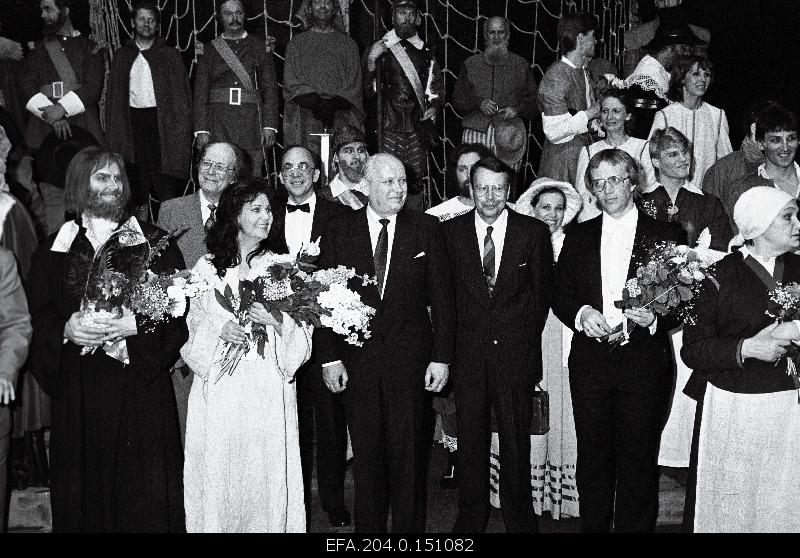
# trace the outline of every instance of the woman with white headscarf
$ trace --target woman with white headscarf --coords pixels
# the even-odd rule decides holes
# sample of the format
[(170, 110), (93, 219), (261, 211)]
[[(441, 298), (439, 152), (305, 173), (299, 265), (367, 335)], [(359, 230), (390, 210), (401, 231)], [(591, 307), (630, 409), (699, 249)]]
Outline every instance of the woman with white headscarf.
[[(542, 335), (543, 359), (543, 377), (540, 386), (549, 393), (549, 433), (531, 436), (531, 481), (535, 513), (540, 514), (544, 511), (550, 511), (553, 519), (559, 519), (561, 515), (575, 517), (579, 516), (578, 496), (575, 478), (577, 454), (577, 445), (567, 365), (572, 332), (561, 323), (551, 311), (546, 322)], [(563, 228), (573, 220), (581, 209), (582, 200), (571, 184), (542, 177), (532, 183), (516, 202), (515, 211), (538, 218), (549, 226), (554, 250), (554, 260), (558, 259), (565, 235)], [(490, 503), (499, 508), (499, 479), (501, 466), (498, 462), (499, 454), (499, 441), (497, 433), (492, 433), (491, 454)]]
[(716, 264), (696, 304), (696, 324), (685, 326), (682, 358), (694, 371), (685, 391), (698, 400), (684, 522), (685, 527), (701, 532), (748, 532), (800, 531), (800, 415), (796, 378), (787, 374), (788, 362), (785, 355), (791, 341), (778, 338), (775, 321), (766, 312), (776, 312), (768, 294), (779, 283), (800, 282), (800, 257), (792, 253), (800, 247), (800, 224), (796, 202), (792, 197), (776, 188), (756, 187), (744, 193), (735, 205), (734, 216), (744, 246)]

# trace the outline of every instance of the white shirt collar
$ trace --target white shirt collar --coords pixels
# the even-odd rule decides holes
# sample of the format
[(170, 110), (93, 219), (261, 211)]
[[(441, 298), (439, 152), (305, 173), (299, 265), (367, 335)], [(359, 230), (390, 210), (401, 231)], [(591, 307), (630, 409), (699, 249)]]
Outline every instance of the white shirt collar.
[[(383, 39), (387, 48), (390, 48), (397, 43), (399, 43), (402, 39), (398, 37), (394, 29), (392, 29), (384, 35)], [(420, 51), (424, 48), (424, 43), (417, 33), (411, 37), (406, 40)]]
[(230, 38), (226, 37), (224, 32), (220, 35), (223, 39), (236, 41), (241, 40), (247, 37), (248, 35), (247, 31), (244, 31), (241, 37), (235, 38)]
[(616, 219), (605, 213), (603, 213), (602, 226), (603, 230), (609, 229), (622, 230), (635, 230), (638, 222), (638, 211), (634, 205), (625, 215), (618, 219)]
[(476, 230), (483, 236), (485, 236), (486, 231), (489, 226), (493, 226), (493, 231), (504, 231), (507, 225), (508, 215), (508, 209), (503, 209), (502, 213), (498, 217), (495, 222), (490, 225), (483, 221), (477, 211), (475, 213), (475, 220)]
[[(379, 222), (383, 217), (379, 216), (368, 204), (367, 207), (367, 214), (368, 220), (374, 224), (381, 226)], [(396, 221), (397, 215), (398, 214), (394, 214), (386, 217), (385, 218), (389, 219), (389, 227)]]
[[(772, 177), (770, 177), (766, 170), (766, 162), (759, 165), (757, 170), (757, 174), (762, 177), (768, 179), (772, 180)], [(795, 173), (798, 178), (798, 182), (800, 182), (800, 166), (797, 162), (793, 162), (793, 165)]]
[[(62, 225), (55, 239), (51, 248), (52, 252), (66, 253), (70, 250), (72, 244), (80, 229), (79, 225), (74, 220), (70, 220)], [(121, 243), (125, 246), (133, 246), (147, 242), (139, 224), (135, 217), (131, 217), (119, 228), (127, 228), (131, 233), (130, 238)]]
[[(680, 187), (690, 192), (695, 193), (700, 195), (704, 195), (702, 191), (688, 180)], [(659, 187), (663, 186), (659, 181), (655, 181), (655, 182), (645, 189), (642, 190), (643, 193), (650, 193), (654, 191)]]
[(774, 275), (774, 272), (776, 259), (775, 257), (769, 258), (764, 258), (755, 254), (749, 249), (747, 245), (743, 245), (739, 250), (744, 260), (747, 256), (751, 256), (767, 270), (771, 274), (769, 275)]
[(570, 60), (565, 56), (561, 56), (561, 61), (569, 66), (574, 69), (578, 69), (578, 67)]
[(368, 196), (369, 192), (369, 188), (365, 180), (362, 180), (356, 184), (352, 184), (343, 180), (340, 176), (341, 173), (337, 173), (334, 177), (330, 184), (331, 194), (334, 197), (338, 197), (344, 192), (350, 190), (356, 190)]

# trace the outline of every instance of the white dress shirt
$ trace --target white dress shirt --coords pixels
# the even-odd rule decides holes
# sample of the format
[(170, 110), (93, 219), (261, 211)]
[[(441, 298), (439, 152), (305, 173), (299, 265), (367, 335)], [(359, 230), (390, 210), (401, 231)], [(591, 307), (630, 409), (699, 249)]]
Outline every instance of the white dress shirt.
[[(568, 113), (552, 116), (548, 116), (542, 113), (542, 118), (543, 130), (548, 140), (554, 144), (566, 143), (573, 139), (575, 135), (587, 132), (589, 120), (585, 111), (579, 111), (574, 116)], [(586, 85), (586, 102), (588, 107), (592, 105), (592, 88), (587, 73), (583, 71), (584, 78)], [(561, 61), (571, 67), (577, 69), (577, 67), (567, 58), (562, 56)]]
[[(382, 299), (384, 293), (392, 256), (393, 240), (396, 227), (396, 221), (397, 215), (395, 214), (390, 216), (386, 217), (389, 221), (387, 228), (387, 258), (383, 280), (383, 288), (380, 294)], [(374, 255), (378, 239), (382, 226), (379, 221), (382, 219), (371, 207), (367, 206), (367, 216), (373, 256)]]
[(492, 239), (495, 247), (494, 268), (494, 278), (497, 279), (504, 247), (508, 217), (508, 210), (504, 209), (493, 224), (489, 225), (482, 220), (476, 211), (475, 216), (475, 223), (477, 240), (482, 264), (484, 253), (484, 241), (488, 226), (493, 226)]
[(218, 202), (212, 202), (207, 198), (202, 190), (199, 190), (200, 205), (201, 213), (201, 221), (205, 224), (208, 219), (211, 215), (211, 211), (209, 207), (208, 208), (209, 204), (214, 203), (215, 206), (218, 206)]
[[(307, 245), (311, 240), (311, 234), (316, 203), (316, 194), (312, 192), (310, 197), (303, 202), (309, 204), (309, 212), (297, 210), (290, 212), (285, 208), (285, 226), (284, 233), (286, 243), (289, 249), (289, 254), (296, 255), (304, 244)], [(286, 205), (300, 205), (289, 200)]]
[(151, 71), (148, 63), (142, 53), (143, 49), (136, 43), (140, 50), (139, 54), (134, 61), (130, 71), (129, 96), (129, 106), (133, 108), (153, 108), (157, 106), (156, 101)]
[[(786, 192), (796, 198), (800, 197), (800, 165), (794, 161), (793, 165), (795, 173), (797, 177), (798, 183), (798, 188), (794, 193)], [(757, 170), (757, 174), (762, 177), (768, 179), (775, 181), (768, 173), (766, 170), (766, 164), (762, 163)], [(777, 187), (777, 183), (775, 186)]]

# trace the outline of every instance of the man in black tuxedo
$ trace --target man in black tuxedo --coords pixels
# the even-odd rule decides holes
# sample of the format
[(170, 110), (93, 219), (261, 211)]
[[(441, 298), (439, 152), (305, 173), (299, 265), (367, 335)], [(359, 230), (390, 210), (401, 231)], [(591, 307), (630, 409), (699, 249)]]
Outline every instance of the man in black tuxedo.
[[(327, 513), (331, 526), (344, 527), (351, 523), (351, 515), (344, 502), (344, 488), (347, 434), (341, 396), (332, 393), (324, 386), (319, 359), (312, 352), (312, 357), (299, 371), (297, 375), (299, 429), (306, 509), (310, 511), (314, 449), (314, 434), (316, 429), (317, 488), (323, 510)], [(295, 256), (303, 246), (320, 239), (325, 225), (331, 216), (352, 211), (346, 206), (326, 200), (315, 193), (314, 185), (320, 178), (320, 170), (315, 158), (307, 148), (300, 146), (290, 146), (285, 150), (281, 163), (279, 178), (289, 199), (279, 196), (273, 207), (274, 222), (270, 233), (276, 236), (278, 246), (285, 243), (288, 252)]]
[(397, 157), (382, 153), (369, 158), (365, 167), (365, 177), (369, 185), (369, 205), (357, 211), (334, 217), (328, 222), (322, 237), (320, 267), (327, 268), (341, 265), (353, 268), (360, 276), (375, 276), (377, 284), (364, 285), (359, 278), (351, 280), (350, 287), (357, 291), (364, 302), (377, 310), (370, 324), (371, 337), (360, 347), (348, 344), (330, 329), (315, 330), (315, 339), (326, 385), (335, 393), (342, 392), (354, 452), (355, 526), (357, 532), (386, 532), (387, 514), (391, 508), (392, 532), (423, 532), (425, 528), (425, 465), (431, 437), (423, 426), (424, 413), (430, 404), (425, 392), (439, 392), (447, 382), (454, 346), (454, 307), (451, 279), (443, 236), (437, 218), (405, 208), (407, 189), (405, 169)]
[[(685, 235), (679, 223), (665, 223), (654, 220), (634, 206), (633, 193), (638, 182), (638, 166), (626, 152), (616, 149), (599, 152), (588, 162), (589, 186), (604, 211), (598, 217), (575, 225), (567, 234), (556, 268), (557, 293), (553, 311), (561, 321), (575, 330), (569, 360), (570, 381), (578, 446), (577, 479), (583, 532), (609, 532), (613, 524), (616, 532), (653, 532), (657, 521), (659, 477), (657, 458), (660, 436), (669, 402), (672, 377), (671, 352), (667, 333), (677, 322), (668, 316), (658, 318), (647, 308), (622, 311), (614, 306), (629, 278), (635, 277), (637, 266), (646, 262), (649, 250), (658, 241), (685, 243)], [(628, 324), (629, 341), (615, 348), (609, 343), (622, 335), (615, 327), (623, 322), (623, 313)]]
[(553, 288), (553, 252), (549, 229), (542, 222), (506, 209), (513, 171), (500, 160), (490, 155), (472, 165), (470, 180), (475, 209), (443, 224), (450, 265), (455, 281), (457, 351), (454, 360), (452, 377), (455, 393), (459, 438), (459, 512), (453, 530), (457, 532), (484, 532), (489, 518), (489, 485), (490, 409), (494, 410), (497, 421), (502, 465), (500, 496), (505, 525), (509, 532), (537, 532), (537, 523), (533, 507), (530, 479), (530, 428), (534, 387), (542, 377), (541, 334), (548, 314)]

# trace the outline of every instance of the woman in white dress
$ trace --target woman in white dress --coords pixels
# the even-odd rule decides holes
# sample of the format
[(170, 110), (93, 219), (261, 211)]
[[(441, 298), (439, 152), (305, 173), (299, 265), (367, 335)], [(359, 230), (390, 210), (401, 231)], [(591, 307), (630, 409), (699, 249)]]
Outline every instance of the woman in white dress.
[[(531, 435), (531, 483), (535, 513), (540, 515), (545, 511), (550, 511), (553, 518), (558, 519), (562, 516), (579, 517), (579, 504), (575, 478), (577, 454), (577, 445), (567, 366), (567, 358), (572, 336), (571, 330), (563, 326), (551, 311), (546, 322), (542, 335), (543, 377), (540, 386), (549, 393), (550, 430), (545, 435)], [(550, 226), (555, 261), (559, 256), (565, 235), (563, 228), (573, 220), (581, 208), (581, 198), (570, 184), (546, 178), (541, 178), (533, 182), (517, 201), (515, 208), (517, 212), (538, 218)], [(499, 478), (501, 471), (499, 460), (499, 441), (497, 433), (492, 433), (491, 454), (490, 503), (499, 508)]]
[(593, 218), (601, 214), (595, 197), (586, 186), (585, 181), (588, 164), (592, 156), (601, 151), (611, 149), (621, 149), (630, 155), (638, 164), (640, 171), (640, 183), (643, 189), (648, 190), (656, 183), (654, 168), (651, 161), (647, 140), (630, 136), (629, 131), (632, 124), (632, 106), (628, 94), (622, 89), (611, 88), (605, 91), (600, 98), (601, 113), (600, 122), (606, 134), (605, 138), (581, 149), (577, 167), (575, 189), (583, 200), (583, 207), (578, 216), (578, 221), (582, 222)]
[(705, 102), (703, 98), (713, 79), (712, 65), (706, 58), (699, 56), (689, 56), (680, 60), (673, 70), (670, 85), (670, 97), (676, 101), (656, 113), (649, 136), (657, 129), (664, 129), (669, 126), (678, 130), (688, 138), (692, 147), (693, 168), (690, 184), (700, 191), (705, 173), (717, 160), (732, 152), (727, 118), (724, 111)]
[(246, 331), (234, 315), (223, 307), (217, 298), (229, 286), (238, 296), (240, 280), (263, 274), (268, 264), (275, 259), (267, 237), (272, 224), (272, 214), (266, 183), (255, 178), (228, 187), (221, 196), (213, 224), (207, 232), (208, 255), (198, 261), (194, 269), (207, 278), (213, 287), (191, 303), (188, 315), (189, 339), (180, 353), (195, 375), (189, 398), (184, 462), (184, 497), (187, 532), (306, 532), (306, 520), (299, 446), (295, 372), (309, 358), (311, 350), (311, 327), (299, 326), (285, 313), (281, 324), (258, 302), (245, 311), (252, 322), (265, 325), (268, 338), (263, 359), (254, 346), (248, 350), (230, 374), (220, 375), (221, 361), (228, 344), (246, 344)]

